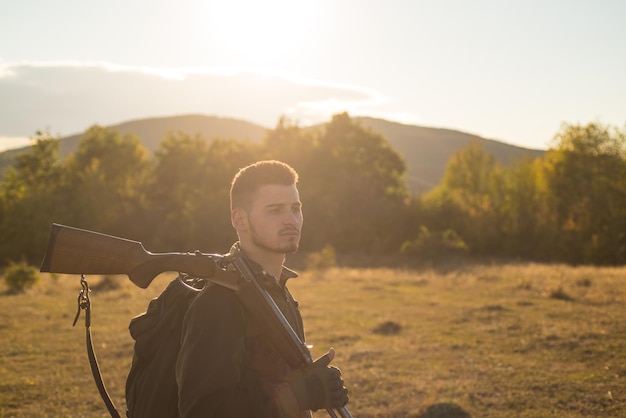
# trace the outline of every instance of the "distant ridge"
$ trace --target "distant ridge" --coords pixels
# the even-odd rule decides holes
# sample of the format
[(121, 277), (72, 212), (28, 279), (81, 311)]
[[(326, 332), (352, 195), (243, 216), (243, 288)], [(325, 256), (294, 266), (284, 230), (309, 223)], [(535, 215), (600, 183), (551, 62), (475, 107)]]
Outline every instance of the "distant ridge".
[[(407, 166), (407, 184), (411, 192), (426, 192), (439, 184), (445, 172), (446, 164), (452, 155), (474, 141), (480, 142), (485, 150), (504, 165), (527, 156), (534, 158), (543, 155), (544, 151), (524, 148), (454, 130), (414, 126), (368, 117), (353, 117), (363, 126), (368, 127), (386, 137), (392, 147), (404, 156)], [(169, 132), (181, 132), (192, 135), (198, 135), (207, 139), (220, 138), (229, 138), (239, 140), (261, 141), (268, 129), (247, 121), (230, 118), (194, 114), (188, 115), (149, 118), (129, 121), (108, 127), (116, 130), (123, 135), (133, 133), (141, 139), (142, 143), (150, 152), (154, 152)], [(63, 159), (74, 151), (84, 133), (64, 137), (60, 139), (60, 154)], [(14, 157), (29, 148), (28, 147), (0, 152), (0, 175), (12, 162)], [(317, 124), (314, 128), (323, 127)]]
[[(144, 147), (151, 153), (157, 149), (160, 142), (171, 132), (180, 132), (192, 135), (199, 135), (207, 139), (219, 138), (243, 140), (260, 141), (268, 129), (253, 123), (237, 119), (195, 114), (188, 115), (148, 118), (129, 121), (107, 127), (118, 131), (122, 135), (133, 133), (140, 138)], [(73, 152), (84, 133), (80, 133), (61, 139), (60, 156), (65, 157)]]
[(367, 126), (386, 137), (394, 149), (404, 155), (407, 166), (407, 182), (410, 190), (414, 192), (423, 192), (431, 189), (439, 184), (445, 173), (446, 164), (454, 153), (464, 148), (473, 141), (479, 142), (487, 153), (492, 154), (496, 160), (505, 165), (527, 156), (534, 159), (543, 155), (545, 151), (520, 147), (454, 130), (407, 125), (368, 117), (355, 117), (363, 126)]

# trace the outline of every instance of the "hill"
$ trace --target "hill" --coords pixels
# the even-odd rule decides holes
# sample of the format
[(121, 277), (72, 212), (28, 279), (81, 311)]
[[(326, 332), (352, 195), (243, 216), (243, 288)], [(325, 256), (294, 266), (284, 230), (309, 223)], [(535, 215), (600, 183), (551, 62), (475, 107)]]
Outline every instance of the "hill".
[[(528, 149), (454, 130), (407, 125), (368, 117), (358, 117), (354, 119), (386, 137), (394, 149), (404, 155), (407, 166), (407, 180), (409, 188), (412, 192), (424, 192), (436, 186), (443, 177), (446, 165), (451, 156), (471, 142), (476, 141), (481, 143), (485, 151), (493, 155), (499, 161), (506, 164), (527, 155), (533, 158), (540, 156), (545, 151)], [(146, 148), (152, 153), (156, 150), (160, 141), (170, 132), (181, 132), (193, 135), (197, 134), (208, 139), (217, 138), (231, 138), (241, 140), (261, 141), (268, 128), (242, 120), (203, 115), (184, 115), (178, 116), (153, 118), (129, 121), (109, 127), (123, 134), (133, 133), (139, 137)], [(61, 138), (60, 153), (61, 157), (66, 157), (76, 148), (83, 133)], [(0, 173), (4, 172), (18, 154), (25, 151), (28, 147), (0, 152)]]
[(385, 120), (366, 117), (357, 118), (363, 126), (368, 126), (373, 130), (385, 136), (395, 150), (404, 155), (407, 166), (407, 182), (411, 191), (416, 192), (429, 190), (438, 185), (444, 175), (447, 162), (453, 154), (474, 141), (481, 143), (485, 152), (493, 155), (495, 159), (503, 164), (507, 164), (527, 156), (534, 158), (543, 155), (544, 151), (528, 149), (454, 130), (406, 125)]
[[(184, 115), (180, 116), (159, 117), (130, 121), (108, 127), (117, 131), (124, 135), (133, 133), (140, 138), (144, 147), (151, 153), (157, 149), (160, 142), (171, 132), (180, 132), (192, 135), (199, 135), (207, 139), (220, 138), (229, 138), (243, 140), (260, 141), (264, 135), (267, 129), (258, 125), (242, 120), (203, 115)], [(77, 146), (83, 133), (61, 139), (60, 153), (62, 157), (69, 155)]]

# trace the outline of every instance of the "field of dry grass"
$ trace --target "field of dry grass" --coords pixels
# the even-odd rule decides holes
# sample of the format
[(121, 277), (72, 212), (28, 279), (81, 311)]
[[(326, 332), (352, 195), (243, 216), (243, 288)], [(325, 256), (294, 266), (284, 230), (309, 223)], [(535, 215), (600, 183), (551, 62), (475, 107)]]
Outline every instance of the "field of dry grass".
[[(626, 268), (567, 267), (562, 265), (461, 263), (408, 269), (331, 269), (325, 272), (305, 272), (289, 286), (300, 303), (314, 357), (333, 346), (338, 351), (334, 364), (341, 368), (352, 395), (349, 409), (355, 417), (443, 417), (434, 410), (456, 407), (459, 416), (484, 417), (626, 417), (626, 291)], [(42, 283), (23, 294), (10, 295), (0, 286), (0, 417), (108, 417), (93, 381), (85, 353), (83, 321), (72, 328), (79, 288), (79, 277), (43, 275)], [(106, 280), (97, 276), (88, 278), (92, 287), (92, 328), (104, 380), (119, 410), (124, 410), (124, 385), (132, 354), (132, 341), (126, 329), (130, 318), (144, 310), (150, 298), (155, 297), (172, 277), (160, 276), (149, 290), (136, 289), (125, 277)], [(318, 411), (316, 417), (328, 416)]]

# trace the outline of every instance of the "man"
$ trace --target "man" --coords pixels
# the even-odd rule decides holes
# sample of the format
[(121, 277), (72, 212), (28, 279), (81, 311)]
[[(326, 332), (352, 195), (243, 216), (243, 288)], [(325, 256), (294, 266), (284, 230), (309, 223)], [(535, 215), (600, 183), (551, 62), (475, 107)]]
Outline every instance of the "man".
[[(269, 417), (274, 418), (311, 416), (308, 410), (342, 408), (349, 399), (339, 369), (327, 365), (335, 354), (332, 349), (318, 361), (303, 370), (291, 370), (240, 303), (234, 291), (212, 284), (202, 291), (190, 306), (184, 321), (181, 348), (176, 367), (176, 373), (179, 395), (179, 415), (183, 418)], [(299, 337), (304, 341), (304, 330), (298, 306), (286, 287), (286, 281), (297, 274), (283, 266), (285, 254), (297, 252), (303, 223), (302, 206), (296, 184), (299, 177), (293, 168), (279, 161), (262, 161), (244, 168), (234, 177), (231, 187), (231, 221), (239, 240), (230, 251), (239, 251), (250, 261), (259, 282), (268, 292)]]

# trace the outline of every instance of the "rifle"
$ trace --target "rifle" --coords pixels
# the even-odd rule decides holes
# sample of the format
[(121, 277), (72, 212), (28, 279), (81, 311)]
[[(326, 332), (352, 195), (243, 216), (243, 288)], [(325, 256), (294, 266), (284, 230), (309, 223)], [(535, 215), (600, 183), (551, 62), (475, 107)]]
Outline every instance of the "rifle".
[[(239, 251), (225, 255), (208, 254), (197, 251), (192, 253), (152, 253), (146, 250), (141, 242), (62, 225), (54, 223), (51, 227), (47, 247), (40, 271), (44, 272), (68, 274), (80, 274), (83, 290), (79, 296), (79, 307), (86, 309), (87, 344), (92, 372), (101, 395), (113, 418), (120, 416), (109, 397), (101, 379), (91, 340), (89, 325), (89, 311), (88, 288), (84, 282), (84, 275), (93, 274), (125, 274), (136, 285), (141, 288), (147, 288), (156, 277), (163, 272), (174, 271), (202, 278), (235, 291), (242, 304), (255, 318), (259, 318), (258, 324), (281, 355), (291, 368), (298, 369), (314, 363), (307, 346), (300, 339), (266, 290), (261, 287), (247, 262)], [(346, 406), (339, 409), (326, 410), (331, 417), (352, 418)], [(227, 271), (228, 266), (234, 267), (239, 274)]]

